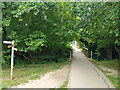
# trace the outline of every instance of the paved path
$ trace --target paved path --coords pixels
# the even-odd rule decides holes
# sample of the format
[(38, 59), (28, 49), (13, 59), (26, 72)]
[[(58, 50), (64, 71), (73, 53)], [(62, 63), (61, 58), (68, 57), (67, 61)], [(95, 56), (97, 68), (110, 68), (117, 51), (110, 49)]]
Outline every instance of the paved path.
[(75, 49), (73, 56), (73, 60), (72, 62), (70, 74), (69, 79), (68, 87), (71, 88), (114, 88), (114, 87), (111, 83), (101, 71), (97, 68), (89, 61), (88, 60), (87, 58), (80, 50), (73, 46), (73, 49)]

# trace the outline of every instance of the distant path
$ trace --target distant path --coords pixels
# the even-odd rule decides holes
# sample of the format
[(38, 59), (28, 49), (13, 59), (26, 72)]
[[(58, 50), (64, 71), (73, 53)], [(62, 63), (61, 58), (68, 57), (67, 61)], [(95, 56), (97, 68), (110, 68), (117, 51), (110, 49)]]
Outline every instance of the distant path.
[(97, 68), (89, 61), (88, 60), (86, 56), (78, 49), (74, 46), (73, 45), (73, 49), (75, 49), (73, 56), (73, 60), (72, 62), (70, 74), (69, 81), (69, 88), (114, 88), (114, 87), (111, 83), (101, 71)]

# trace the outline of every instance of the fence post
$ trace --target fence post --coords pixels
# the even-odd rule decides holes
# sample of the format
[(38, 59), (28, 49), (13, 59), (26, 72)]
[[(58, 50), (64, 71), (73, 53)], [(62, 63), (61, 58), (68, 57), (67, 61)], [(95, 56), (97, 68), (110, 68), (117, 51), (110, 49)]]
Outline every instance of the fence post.
[(91, 60), (92, 58), (92, 50), (91, 52)]
[(70, 60), (71, 58), (71, 50), (70, 52)]

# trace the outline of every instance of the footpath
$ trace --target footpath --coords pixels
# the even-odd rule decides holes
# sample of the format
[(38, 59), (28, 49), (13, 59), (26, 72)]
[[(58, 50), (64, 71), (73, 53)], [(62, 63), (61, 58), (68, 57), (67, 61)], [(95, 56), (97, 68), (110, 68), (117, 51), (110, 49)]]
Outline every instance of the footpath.
[(103, 73), (103, 72), (100, 71), (96, 66), (92, 64), (82, 52), (74, 46), (73, 47), (74, 51), (75, 50), (73, 54), (73, 60), (71, 65), (71, 69), (69, 79), (68, 88), (114, 88), (114, 86), (112, 84)]

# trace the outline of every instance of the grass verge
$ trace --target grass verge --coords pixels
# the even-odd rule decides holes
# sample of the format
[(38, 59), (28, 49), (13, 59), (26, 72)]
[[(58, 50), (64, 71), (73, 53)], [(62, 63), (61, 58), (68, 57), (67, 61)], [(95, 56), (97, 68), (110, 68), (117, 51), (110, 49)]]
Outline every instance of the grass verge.
[(88, 59), (97, 66), (106, 76), (107, 78), (108, 76), (108, 78), (112, 83), (115, 87), (116, 88), (118, 88), (118, 84), (120, 76), (118, 74), (118, 59), (110, 60), (104, 60), (102, 61), (94, 60)]
[(22, 83), (27, 83), (29, 79), (30, 80), (40, 79), (40, 76), (43, 76), (45, 73), (59, 69), (60, 69), (65, 65), (71, 62), (72, 61), (68, 60), (66, 61), (57, 63), (51, 62), (52, 63), (38, 64), (30, 64), (22, 65), (19, 67), (14, 67), (14, 75), (13, 80), (10, 80), (10, 68), (6, 69), (3, 69), (2, 72), (2, 87), (4, 88), (8, 88), (12, 86), (15, 86)]

